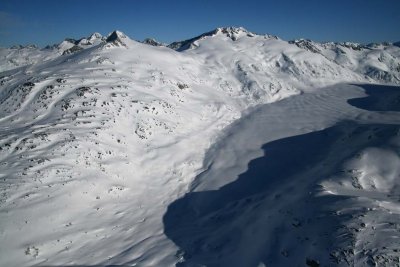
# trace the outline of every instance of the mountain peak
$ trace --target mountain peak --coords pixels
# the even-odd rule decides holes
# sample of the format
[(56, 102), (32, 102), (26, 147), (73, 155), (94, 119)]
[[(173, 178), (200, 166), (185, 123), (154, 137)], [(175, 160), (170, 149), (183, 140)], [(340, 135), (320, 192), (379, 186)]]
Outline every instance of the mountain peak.
[(304, 39), (302, 38), (300, 39), (299, 39), (288, 41), (289, 44), (294, 44), (298, 47), (309, 51), (313, 53), (319, 53), (321, 52), (312, 40), (308, 39)]
[(253, 37), (256, 35), (242, 27), (220, 27), (215, 30), (215, 34), (219, 34), (220, 33), (225, 35), (235, 41), (240, 37), (242, 36)]
[(96, 32), (95, 32), (91, 34), (88, 39), (93, 39), (102, 38), (102, 35), (100, 33)]
[(337, 44), (347, 48), (354, 50), (359, 51), (367, 47), (359, 43), (351, 42), (342, 42)]
[(152, 38), (148, 38), (144, 39), (142, 43), (147, 44), (153, 46), (164, 46), (163, 44)]
[(105, 40), (108, 42), (113, 42), (119, 39), (119, 40), (127, 38), (127, 37), (123, 32), (115, 30), (116, 31), (114, 31), (108, 35), (107, 39)]
[(100, 33), (96, 32), (93, 33), (88, 37), (87, 38), (88, 41), (92, 43), (98, 40), (104, 40), (102, 35)]
[(220, 27), (216, 28), (217, 33), (218, 32), (227, 33), (238, 33), (243, 32), (248, 33), (249, 31), (243, 27)]
[(124, 39), (128, 39), (128, 37), (122, 32), (116, 30), (109, 34), (106, 40), (107, 43), (110, 43), (116, 46), (125, 46), (126, 48), (126, 43), (125, 45)]
[(224, 35), (228, 37), (233, 41), (235, 41), (242, 36), (253, 37), (256, 35), (242, 27), (220, 27), (210, 31), (202, 34), (193, 38), (182, 41), (174, 42), (168, 45), (169, 48), (179, 51), (182, 51), (190, 48), (193, 43), (198, 40), (200, 40), (206, 37), (218, 36), (219, 35)]

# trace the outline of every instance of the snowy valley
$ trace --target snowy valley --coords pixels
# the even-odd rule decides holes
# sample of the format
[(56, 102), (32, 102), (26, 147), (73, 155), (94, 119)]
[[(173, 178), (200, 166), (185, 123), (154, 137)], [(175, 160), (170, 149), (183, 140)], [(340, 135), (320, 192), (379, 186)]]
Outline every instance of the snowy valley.
[(149, 39), (139, 43), (118, 30), (106, 36), (96, 33), (79, 40), (67, 39), (60, 43), (40, 49), (35, 46), (0, 48), (0, 266), (239, 266), (398, 266), (400, 262), (400, 72), (400, 44), (385, 43), (364, 45), (352, 43), (321, 43), (305, 40), (285, 41), (275, 36), (255, 34), (243, 28), (226, 27), (213, 30), (188, 40), (165, 44)]

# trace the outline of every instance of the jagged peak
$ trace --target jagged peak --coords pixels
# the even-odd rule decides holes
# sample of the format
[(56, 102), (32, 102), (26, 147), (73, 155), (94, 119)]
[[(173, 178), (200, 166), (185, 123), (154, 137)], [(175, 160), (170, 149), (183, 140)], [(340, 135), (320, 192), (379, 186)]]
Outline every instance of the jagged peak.
[(362, 44), (353, 42), (341, 42), (336, 44), (353, 50), (360, 51), (360, 50), (368, 48), (368, 47)]
[(72, 39), (68, 38), (66, 39), (60, 43), (56, 45), (53, 45), (54, 48), (56, 48), (61, 51), (64, 51), (76, 45), (76, 41), (72, 42)]
[(129, 40), (130, 40), (130, 38), (122, 32), (117, 30), (115, 30), (107, 36), (105, 46), (103, 47), (108, 48), (114, 46), (119, 46), (128, 47), (126, 41)]
[(345, 41), (347, 42), (342, 42), (338, 43), (341, 45), (352, 46), (357, 46), (362, 45), (360, 43)]
[(100, 33), (96, 32), (92, 33), (88, 38), (89, 40), (94, 39), (101, 39), (103, 37)]
[(74, 45), (74, 46), (63, 51), (62, 55), (66, 55), (75, 53), (80, 51), (84, 49), (83, 48), (77, 45)]
[(308, 50), (309, 51), (313, 53), (319, 53), (321, 52), (319, 48), (317, 47), (315, 42), (309, 39), (299, 38), (301, 39), (297, 39), (288, 41), (289, 44), (293, 44), (302, 49)]
[(113, 42), (119, 40), (128, 38), (123, 32), (116, 30), (114, 31), (108, 35), (106, 41), (109, 42)]
[(243, 36), (252, 37), (256, 36), (256, 34), (249, 31), (243, 27), (218, 27), (220, 28), (216, 28), (214, 31), (216, 35), (221, 34), (225, 35), (234, 41), (236, 41), (239, 37)]
[(160, 42), (159, 42), (153, 38), (148, 38), (144, 39), (142, 43), (147, 44), (153, 46), (164, 46), (164, 44)]
[(320, 48), (331, 49), (336, 48), (343, 47), (357, 51), (375, 49), (392, 46), (400, 46), (400, 42), (396, 43), (386, 42), (373, 43), (365, 44), (353, 42), (319, 42), (308, 39), (301, 38), (297, 39), (288, 41), (288, 43), (293, 44), (303, 49), (308, 50), (312, 52), (317, 53), (321, 52)]
[(232, 35), (239, 34), (244, 34), (248, 37), (261, 36), (263, 36), (267, 38), (280, 39), (275, 35), (274, 35), (266, 33), (260, 34), (252, 32), (243, 27), (235, 27), (229, 26), (231, 27), (219, 27), (217, 28), (213, 31), (215, 34), (220, 33), (232, 36)]
[(92, 45), (105, 40), (103, 39), (105, 39), (100, 33), (96, 32), (94, 33), (93, 33), (88, 37), (83, 38), (79, 40), (79, 41), (74, 44), (79, 45)]
[(115, 30), (107, 36), (106, 42), (107, 46), (105, 47), (112, 46), (123, 46), (127, 47), (126, 43), (124, 42), (128, 39), (129, 39), (123, 32)]
[(304, 38), (300, 38), (298, 39), (290, 40), (289, 43), (306, 43), (304, 42), (311, 43), (315, 42), (310, 39)]
[(240, 32), (247, 33), (252, 33), (243, 27), (219, 27), (215, 29), (216, 32), (227, 33), (242, 33)]
[(220, 35), (224, 35), (230, 38), (232, 41), (236, 41), (241, 36), (253, 37), (257, 35), (249, 31), (242, 27), (219, 27), (211, 31), (207, 32), (193, 38), (181, 41), (177, 41), (170, 44), (167, 46), (170, 48), (178, 51), (182, 51), (188, 49), (194, 41), (200, 40), (206, 37), (210, 37)]

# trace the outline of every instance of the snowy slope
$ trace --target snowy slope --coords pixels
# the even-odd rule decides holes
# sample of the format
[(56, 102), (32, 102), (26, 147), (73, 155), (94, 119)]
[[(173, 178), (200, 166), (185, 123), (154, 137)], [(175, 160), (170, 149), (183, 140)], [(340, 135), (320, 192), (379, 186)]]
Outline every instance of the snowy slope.
[(92, 33), (89, 37), (85, 37), (78, 40), (68, 38), (56, 45), (47, 46), (43, 49), (39, 49), (38, 47), (33, 45), (25, 46), (14, 46), (10, 48), (0, 48), (0, 72), (20, 67), (54, 59), (64, 54), (70, 54), (93, 46), (98, 45), (104, 41), (104, 37), (103, 37), (98, 33)]
[(353, 43), (318, 43), (308, 40), (301, 39), (289, 42), (295, 44), (299, 47), (314, 53), (320, 54), (324, 56), (329, 60), (334, 62), (345, 68), (347, 68), (364, 75), (375, 80), (395, 83), (399, 83), (400, 79), (399, 69), (400, 71), (399, 51), (396, 45), (387, 43), (364, 45)]
[[(209, 150), (204, 162), (205, 170), (192, 181), (190, 192), (170, 205), (164, 218), (165, 232), (180, 248), (181, 266), (318, 266), (313, 264), (319, 263), (323, 266), (397, 266), (399, 257), (398, 245), (399, 209), (400, 159), (399, 155), (400, 105), (400, 87), (393, 87), (336, 85), (316, 92), (293, 97), (272, 104), (262, 105), (226, 129), (222, 138)], [(372, 99), (364, 98), (363, 87)], [(378, 110), (374, 106), (378, 101), (381, 105)]]
[[(386, 104), (398, 99), (397, 92), (370, 96), (381, 101), (377, 108), (368, 102), (353, 103), (346, 100), (365, 96), (361, 87), (336, 83), (398, 83), (398, 70), (394, 67), (399, 59), (400, 48), (391, 45), (372, 48), (367, 57), (356, 49), (347, 51), (350, 64), (346, 65), (328, 53), (329, 49), (316, 53), (298, 45), (267, 35), (258, 35), (241, 28), (219, 28), (198, 37), (166, 47), (152, 42), (136, 42), (118, 30), (103, 38), (99, 33), (77, 41), (68, 39), (59, 45), (47, 49), (25, 48), (2, 50), (0, 81), (0, 266), (128, 264), (139, 266), (172, 266), (177, 263), (189, 266), (255, 266), (259, 264), (287, 266), (286, 258), (303, 267), (305, 250), (310, 251), (310, 258), (329, 264), (332, 260), (328, 253), (335, 253), (334, 261), (357, 261), (361, 267), (369, 258), (360, 254), (358, 258), (341, 254), (353, 240), (335, 236), (317, 237), (342, 224), (349, 228), (355, 221), (340, 217), (326, 218), (332, 228), (323, 229), (320, 222), (311, 217), (352, 207), (368, 207), (373, 202), (370, 224), (376, 214), (396, 223), (397, 202), (383, 193), (397, 194), (397, 153), (384, 147), (396, 145), (395, 133), (399, 122), (398, 103)], [(257, 190), (258, 176), (239, 195), (219, 194), (219, 190), (242, 185), (241, 173), (246, 173), (250, 161), (263, 155), (262, 145), (283, 138), (311, 134), (304, 143), (312, 142), (325, 129), (340, 133), (320, 142), (337, 148), (328, 153), (315, 148), (317, 157), (303, 157), (314, 164), (324, 155), (332, 168), (288, 168), (287, 182), (268, 187), (262, 182)], [(288, 231), (281, 246), (276, 247), (269, 237), (280, 238), (276, 227), (289, 218), (297, 221), (312, 220), (302, 235), (322, 243), (325, 251), (305, 245), (296, 255), (291, 253), (298, 245)], [(370, 135), (375, 123), (385, 133), (375, 141), (346, 139), (351, 130), (357, 131), (359, 123), (367, 125), (359, 135)], [(326, 196), (326, 204), (307, 206), (306, 196), (318, 199), (320, 195), (350, 196), (355, 199), (336, 203)], [(338, 161), (346, 168), (357, 169), (360, 188), (355, 192), (349, 177), (338, 172)], [(384, 259), (391, 260), (398, 256), (398, 252), (388, 253), (392, 243), (388, 241), (384, 250), (375, 249), (371, 256), (384, 255)], [(387, 167), (378, 163), (377, 168), (365, 169), (377, 154), (394, 164)], [(256, 241), (251, 234), (231, 235), (238, 231), (257, 231), (263, 223), (265, 230)], [(279, 216), (291, 205), (293, 210), (310, 209), (306, 214)], [(365, 73), (369, 66), (385, 71), (389, 75), (369, 75)], [(270, 197), (288, 193), (288, 199), (275, 206)], [(390, 228), (378, 220), (375, 227), (384, 234)], [(271, 211), (276, 220), (265, 224), (266, 211)], [(353, 151), (365, 151), (365, 158), (352, 158)], [(229, 223), (213, 222), (213, 216), (226, 217)], [(340, 152), (351, 144), (351, 148), (344, 159)], [(336, 146), (338, 136), (346, 137), (344, 142)], [(192, 194), (202, 196), (192, 204)], [(364, 202), (357, 200), (362, 196), (369, 196)], [(203, 236), (210, 230), (215, 237)], [(377, 240), (371, 243), (372, 248), (381, 241)], [(382, 182), (372, 174), (384, 177)], [(385, 59), (375, 56), (380, 51)], [(342, 126), (344, 120), (352, 122)], [(358, 239), (363, 244), (365, 237)]]
[(33, 64), (42, 61), (50, 60), (55, 58), (59, 55), (53, 51), (49, 49), (45, 49), (41, 50), (35, 46), (20, 47), (16, 47), (8, 48), (0, 48), (0, 71), (4, 71), (22, 66)]
[[(333, 80), (372, 81), (399, 84), (400, 80), (400, 63), (399, 56), (400, 50), (398, 46), (389, 43), (365, 45), (350, 43), (319, 43), (304, 39), (286, 42), (274, 36), (268, 35), (258, 35), (250, 32), (243, 28), (231, 28), (220, 28), (186, 41), (172, 43), (169, 47), (173, 48), (179, 51), (190, 51), (197, 54), (204, 51), (207, 57), (212, 58), (209, 54), (210, 50), (217, 50), (212, 56), (218, 54), (225, 57), (232, 56), (232, 62), (241, 67), (239, 55), (246, 55), (250, 58), (242, 64), (248, 64), (251, 72), (265, 71), (272, 76), (288, 80), (300, 80), (296, 85), (301, 87), (308, 83), (313, 85), (322, 84), (324, 79)], [(291, 75), (288, 77), (281, 77), (287, 74)], [(251, 47), (251, 52), (247, 51)]]

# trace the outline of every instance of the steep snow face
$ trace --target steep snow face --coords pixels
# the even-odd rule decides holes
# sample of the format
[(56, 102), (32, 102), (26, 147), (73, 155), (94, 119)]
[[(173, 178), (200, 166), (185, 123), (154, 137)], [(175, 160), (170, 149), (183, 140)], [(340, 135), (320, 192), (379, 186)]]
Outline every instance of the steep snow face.
[[(254, 245), (248, 240), (255, 240), (251, 234), (245, 236), (242, 242), (225, 244), (223, 239), (215, 241), (207, 238), (190, 239), (191, 231), (184, 224), (189, 221), (173, 214), (189, 211), (188, 217), (209, 223), (211, 218), (201, 202), (197, 211), (175, 209), (175, 201), (187, 193), (216, 190), (235, 181), (238, 175), (246, 170), (248, 162), (262, 154), (260, 148), (263, 144), (286, 137), (322, 130), (346, 119), (361, 123), (378, 123), (397, 124), (398, 113), (366, 112), (364, 101), (347, 103), (347, 99), (365, 96), (357, 86), (334, 86), (330, 89), (318, 87), (343, 82), (378, 82), (358, 72), (356, 68), (348, 68), (323, 55), (273, 37), (253, 34), (242, 28), (220, 28), (185, 42), (180, 53), (168, 47), (149, 45), (134, 41), (121, 32), (115, 31), (106, 38), (96, 35), (80, 40), (65, 40), (62, 52), (55, 47), (28, 53), (38, 56), (28, 65), (22, 62), (20, 67), (0, 73), (0, 214), (0, 265), (11, 266), (52, 265), (96, 265), (125, 264), (149, 266), (172, 266), (180, 262), (217, 266), (220, 254), (228, 262), (233, 251), (243, 251), (230, 259), (250, 259), (245, 266), (270, 262), (260, 256), (266, 247), (265, 234)], [(378, 152), (394, 162), (393, 166), (365, 169), (366, 176), (360, 184), (369, 191), (372, 179), (381, 192), (395, 188), (396, 162), (392, 151), (381, 152), (384, 148), (379, 143), (374, 151), (361, 142), (354, 142), (354, 150), (372, 152), (361, 163), (350, 157), (348, 164), (363, 170)], [(238, 201), (248, 217), (234, 216), (226, 229), (219, 228), (222, 224), (215, 224), (214, 232), (223, 231), (221, 237), (230, 239), (233, 230), (243, 226), (242, 221), (251, 226), (250, 233), (262, 225), (268, 225), (265, 233), (271, 233), (282, 221), (278, 219), (268, 224), (261, 218), (254, 225), (248, 222), (260, 215), (251, 210), (265, 211), (270, 208), (278, 215), (282, 211), (266, 200), (261, 207), (246, 205), (247, 200), (222, 199), (221, 204)], [(335, 178), (335, 172), (323, 172), (325, 178), (308, 180), (305, 171), (300, 177), (299, 193), (279, 206), (285, 208), (294, 203), (304, 203), (310, 186), (320, 185), (326, 194), (346, 195), (347, 184)], [(263, 193), (284, 195), (286, 187), (276, 186), (276, 191), (257, 191)], [(395, 104), (396, 97), (389, 97), (374, 108)], [(19, 59), (21, 54), (3, 49), (5, 57)], [(391, 45), (388, 49), (397, 61), (399, 50)], [(370, 175), (391, 175), (380, 183)], [(219, 206), (212, 210), (224, 218), (226, 210)], [(307, 216), (318, 214), (320, 206), (315, 205)], [(327, 248), (335, 239), (320, 239)], [(247, 244), (254, 246), (254, 252), (240, 249)], [(325, 256), (315, 253), (309, 256), (322, 261)], [(297, 187), (296, 180), (288, 178), (288, 186)], [(287, 248), (277, 253), (287, 255), (292, 252)], [(328, 206), (333, 211), (342, 210), (344, 203), (341, 207)], [(313, 235), (311, 230), (317, 223), (307, 228), (307, 235)], [(392, 201), (389, 206), (396, 210), (396, 203)], [(286, 236), (285, 246), (293, 240)], [(243, 190), (253, 199), (252, 191)], [(319, 156), (325, 151), (315, 150)], [(67, 53), (73, 47), (81, 48)], [(275, 263), (285, 262), (278, 258)], [(235, 144), (224, 147), (224, 143)], [(49, 52), (49, 58), (42, 57)], [(195, 239), (200, 241), (192, 246)]]

